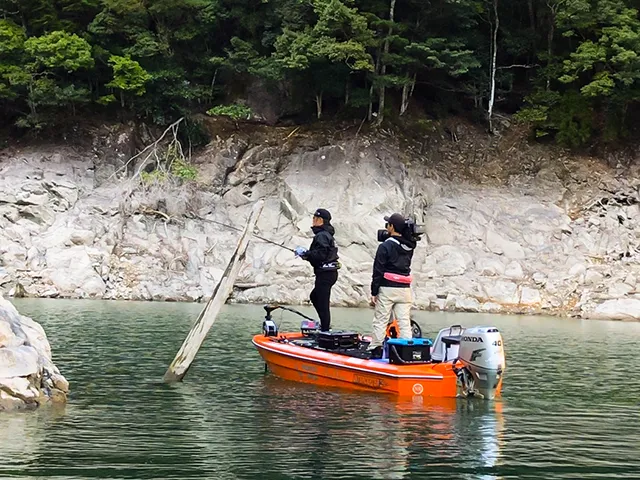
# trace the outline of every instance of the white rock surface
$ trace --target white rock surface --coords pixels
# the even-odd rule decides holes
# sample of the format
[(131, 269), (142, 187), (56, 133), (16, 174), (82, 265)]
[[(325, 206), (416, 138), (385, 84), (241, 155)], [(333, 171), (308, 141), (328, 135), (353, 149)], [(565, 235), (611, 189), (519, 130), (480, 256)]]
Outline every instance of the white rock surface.
[[(395, 211), (414, 214), (425, 224), (427, 233), (415, 252), (413, 264), (415, 299), (418, 308), (564, 314), (605, 318), (634, 318), (636, 283), (640, 275), (640, 209), (631, 195), (617, 202), (615, 192), (637, 191), (636, 173), (600, 173), (596, 180), (590, 167), (578, 165), (570, 199), (560, 195), (567, 190), (552, 171), (554, 160), (536, 176), (516, 176), (504, 184), (481, 185), (442, 179), (421, 162), (408, 160), (382, 140), (346, 141), (288, 151), (265, 144), (247, 145), (234, 138), (214, 142), (193, 160), (198, 167), (200, 184), (196, 188), (165, 186), (158, 191), (137, 189), (125, 203), (126, 184), (109, 176), (127, 159), (124, 136), (103, 140), (112, 147), (111, 160), (54, 149), (55, 153), (29, 150), (4, 155), (0, 168), (0, 292), (46, 297), (203, 301), (210, 295), (234, 250), (239, 233), (212, 222), (242, 227), (254, 200), (267, 200), (256, 233), (290, 247), (311, 243), (311, 211), (320, 206), (331, 210), (343, 267), (331, 299), (335, 306), (367, 306), (372, 263), (377, 245), (376, 230), (384, 226), (383, 216)], [(310, 266), (285, 250), (254, 238), (231, 301), (306, 303), (314, 282)], [(0, 327), (0, 345), (16, 350), (15, 339)], [(9, 355), (30, 356), (19, 349)], [(150, 213), (161, 210), (166, 216)]]
[(20, 315), (13, 305), (0, 294), (0, 410), (20, 408), (33, 408), (50, 401), (58, 402), (65, 401), (69, 386), (68, 382), (52, 362), (51, 349), (45, 333), (40, 324), (27, 317)]

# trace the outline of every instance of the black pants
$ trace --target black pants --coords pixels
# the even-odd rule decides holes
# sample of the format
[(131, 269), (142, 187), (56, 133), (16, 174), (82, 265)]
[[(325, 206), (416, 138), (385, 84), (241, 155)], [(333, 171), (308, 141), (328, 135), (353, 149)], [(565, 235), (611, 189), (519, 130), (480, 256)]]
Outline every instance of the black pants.
[(321, 331), (328, 331), (330, 328), (331, 319), (330, 314), (330, 304), (331, 288), (337, 281), (338, 275), (338, 271), (327, 271), (323, 272), (317, 272), (315, 279), (315, 286), (310, 295), (310, 299), (317, 312), (321, 325)]

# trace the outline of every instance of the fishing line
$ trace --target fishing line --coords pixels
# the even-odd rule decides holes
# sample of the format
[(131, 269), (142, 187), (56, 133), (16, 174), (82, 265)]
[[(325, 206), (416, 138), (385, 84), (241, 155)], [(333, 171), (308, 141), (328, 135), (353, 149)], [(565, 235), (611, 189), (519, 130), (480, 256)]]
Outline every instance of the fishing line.
[[(274, 245), (278, 246), (294, 253), (295, 253), (295, 250), (279, 243), (273, 241), (265, 238), (254, 233), (251, 233), (251, 235), (261, 240)], [(224, 227), (232, 229), (236, 231), (242, 232), (242, 229), (220, 222), (214, 220), (206, 219), (200, 219), (208, 222), (213, 223)]]

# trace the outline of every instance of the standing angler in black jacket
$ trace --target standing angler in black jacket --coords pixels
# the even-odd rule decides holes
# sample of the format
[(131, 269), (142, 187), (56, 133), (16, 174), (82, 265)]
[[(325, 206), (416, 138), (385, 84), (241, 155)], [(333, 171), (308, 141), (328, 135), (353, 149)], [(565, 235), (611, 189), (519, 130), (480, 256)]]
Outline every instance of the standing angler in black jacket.
[(331, 214), (327, 210), (320, 208), (315, 211), (313, 218), (312, 230), (315, 235), (309, 250), (300, 247), (296, 248), (296, 255), (310, 262), (314, 269), (315, 279), (315, 286), (310, 295), (310, 299), (316, 310), (321, 324), (321, 331), (329, 331), (331, 322), (330, 313), (330, 302), (331, 288), (337, 281), (340, 265), (338, 261), (338, 250), (334, 240), (335, 228), (330, 224)]
[(398, 337), (408, 339), (412, 338), (410, 312), (412, 304), (411, 283), (411, 263), (416, 243), (408, 232), (405, 219), (400, 213), (395, 213), (389, 217), (385, 217), (386, 227), (389, 237), (378, 246), (374, 262), (371, 289), (371, 303), (375, 308), (374, 312), (372, 342), (369, 347), (372, 352), (372, 358), (380, 358), (384, 339), (391, 312), (394, 311), (400, 331)]

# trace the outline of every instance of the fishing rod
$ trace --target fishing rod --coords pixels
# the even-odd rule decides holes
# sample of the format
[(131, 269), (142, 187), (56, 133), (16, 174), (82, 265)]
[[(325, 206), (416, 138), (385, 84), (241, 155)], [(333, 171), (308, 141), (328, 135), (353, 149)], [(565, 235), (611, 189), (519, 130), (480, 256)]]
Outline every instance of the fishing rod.
[(264, 308), (267, 313), (268, 317), (266, 318), (270, 319), (271, 318), (271, 314), (274, 310), (279, 309), (286, 310), (296, 314), (310, 321), (316, 322), (318, 321), (294, 309), (280, 305), (265, 305)]
[[(258, 235), (252, 232), (251, 235), (261, 240), (274, 245), (278, 246), (294, 253), (295, 253), (295, 250), (279, 243), (270, 240)], [(228, 228), (241, 232), (242, 232), (242, 229), (220, 222), (214, 220), (206, 219), (202, 219), (202, 220), (222, 226)]]

